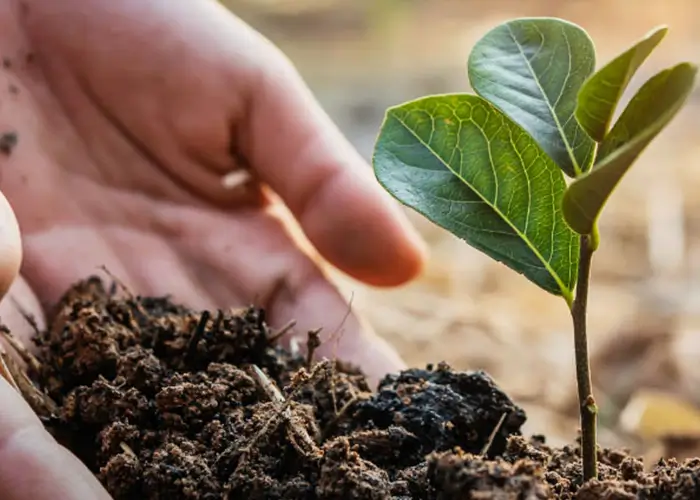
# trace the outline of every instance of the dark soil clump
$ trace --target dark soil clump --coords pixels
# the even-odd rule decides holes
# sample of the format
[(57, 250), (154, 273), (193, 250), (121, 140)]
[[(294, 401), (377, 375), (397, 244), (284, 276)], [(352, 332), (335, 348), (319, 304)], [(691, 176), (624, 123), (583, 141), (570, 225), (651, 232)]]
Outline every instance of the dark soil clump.
[(99, 278), (91, 278), (69, 289), (50, 319), (48, 330), (37, 333), (40, 368), (29, 373), (56, 405), (53, 416), (44, 415), (47, 428), (82, 459), (116, 499), (364, 499), (368, 500), (535, 499), (649, 499), (668, 500), (700, 498), (700, 461), (659, 463), (651, 473), (644, 473), (641, 461), (621, 451), (600, 450), (601, 478), (581, 487), (579, 448), (550, 449), (540, 437), (525, 439), (520, 432), (526, 414), (482, 372), (457, 372), (444, 364), (387, 375), (374, 392), (359, 370), (340, 362), (323, 361), (310, 365), (304, 355), (292, 353), (275, 344), (276, 333), (267, 328), (264, 311), (254, 308), (225, 312), (195, 312), (163, 298), (134, 297), (114, 286), (108, 289)]

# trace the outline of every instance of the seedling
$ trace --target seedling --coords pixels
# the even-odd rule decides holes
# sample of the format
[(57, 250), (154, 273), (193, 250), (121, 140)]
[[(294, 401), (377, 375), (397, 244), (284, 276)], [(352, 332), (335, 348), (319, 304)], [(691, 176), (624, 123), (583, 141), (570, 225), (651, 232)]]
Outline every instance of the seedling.
[(570, 309), (573, 322), (577, 385), (580, 405), (581, 443), (584, 481), (597, 477), (596, 404), (592, 391), (586, 332), (587, 301), (592, 257), (599, 245), (598, 219), (609, 196), (645, 148), (681, 109), (694, 85), (697, 68), (686, 61), (659, 72), (642, 85), (611, 127), (616, 108), (634, 74), (668, 32), (666, 27), (658, 27), (595, 73), (596, 51), (587, 31), (569, 21), (553, 18), (519, 18), (500, 25), (488, 32), (473, 48), (467, 64), (470, 83), (476, 94), (454, 94), (429, 96), (389, 108), (375, 146), (373, 165), (378, 182), (395, 198), (484, 253), (526, 277), (545, 291), (562, 297)]

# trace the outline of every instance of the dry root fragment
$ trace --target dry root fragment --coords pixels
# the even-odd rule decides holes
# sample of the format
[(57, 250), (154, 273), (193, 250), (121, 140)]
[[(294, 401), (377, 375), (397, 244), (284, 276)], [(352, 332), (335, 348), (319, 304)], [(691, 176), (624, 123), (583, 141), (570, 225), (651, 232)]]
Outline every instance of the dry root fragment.
[(361, 393), (357, 394), (353, 394), (350, 400), (347, 401), (336, 413), (334, 418), (326, 426), (322, 434), (322, 441), (325, 441), (336, 428), (336, 427), (341, 420), (356, 403), (362, 400), (366, 400), (371, 397), (371, 393)]
[(277, 406), (279, 411), (278, 418), (271, 419), (265, 427), (254, 437), (253, 442), (245, 448), (248, 449), (264, 435), (273, 423), (277, 423), (279, 418), (283, 419), (287, 427), (287, 436), (290, 442), (301, 456), (320, 456), (321, 452), (316, 443), (311, 437), (303, 425), (300, 425), (298, 417), (290, 406), (290, 401), (285, 400), (283, 395), (276, 386), (262, 370), (254, 364), (252, 367), (255, 378), (271, 401)]
[[(23, 397), (38, 416), (44, 418), (52, 418), (56, 416), (57, 405), (50, 397), (39, 390), (34, 384), (28, 376), (25, 370), (21, 368), (13, 356), (9, 353), (0, 344), (0, 373)], [(7, 328), (3, 327), (0, 331), (0, 337), (6, 340), (17, 356), (26, 360), (25, 355), (31, 356), (26, 348), (22, 345), (20, 341), (12, 336)], [(31, 358), (38, 364), (39, 362), (32, 356)]]
[(296, 320), (291, 320), (276, 332), (271, 334), (268, 338), (271, 344), (275, 343), (281, 338), (292, 330), (296, 324)]
[(500, 418), (496, 426), (495, 426), (488, 439), (481, 451), (482, 456), (486, 457), (488, 453), (492, 446), (496, 436), (502, 427), (504, 422), (508, 415), (505, 411)]
[(127, 444), (123, 442), (120, 442), (120, 447), (126, 454), (135, 459), (138, 459), (138, 457), (134, 451)]
[(293, 399), (305, 385), (332, 374), (332, 363), (326, 360), (316, 364), (311, 372), (301, 369), (295, 374), (290, 385), (291, 390), (288, 399), (284, 396), (274, 383), (258, 366), (252, 365), (253, 376), (267, 396), (279, 410), (276, 417), (269, 420), (242, 450), (240, 463), (244, 463), (244, 458), (250, 451), (271, 429), (275, 428), (281, 421), (285, 422), (288, 439), (299, 454), (308, 458), (320, 458), (323, 454), (316, 442), (309, 434), (307, 430), (299, 421), (303, 421), (290, 406)]
[(0, 347), (0, 375), (13, 387), (19, 392), (19, 388), (12, 375), (7, 362), (5, 361), (8, 356), (1, 344)]
[[(41, 371), (41, 364), (37, 358), (26, 348), (22, 342), (11, 333), (7, 327), (2, 326), (0, 329), (0, 336), (6, 341), (9, 346), (22, 360), (28, 366), (32, 373), (37, 374)], [(34, 327), (36, 330), (36, 324), (34, 323)]]
[(315, 352), (321, 345), (320, 333), (323, 329), (319, 328), (318, 329), (312, 330), (308, 332), (307, 341), (307, 351), (306, 364), (307, 368), (311, 369)]

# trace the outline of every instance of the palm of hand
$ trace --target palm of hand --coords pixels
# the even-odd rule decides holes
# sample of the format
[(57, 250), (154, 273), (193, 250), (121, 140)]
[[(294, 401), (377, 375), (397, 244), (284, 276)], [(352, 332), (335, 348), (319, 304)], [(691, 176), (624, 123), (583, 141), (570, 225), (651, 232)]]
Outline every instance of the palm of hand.
[[(15, 22), (3, 27), (7, 66), (0, 81), (10, 94), (0, 110), (0, 127), (19, 132), (18, 148), (3, 162), (0, 186), (15, 210), (23, 235), (24, 260), (21, 279), (11, 292), (15, 299), (36, 314), (39, 304), (51, 304), (70, 283), (97, 271), (103, 265), (140, 294), (170, 294), (193, 307), (229, 307), (253, 302), (267, 307), (273, 326), (295, 317), (299, 330), (338, 325), (348, 306), (324, 276), (313, 253), (302, 252), (290, 236), (289, 225), (276, 215), (279, 203), (262, 194), (256, 181), (231, 190), (221, 183), (226, 174), (246, 165), (285, 202), (315, 247), (332, 263), (362, 280), (381, 285), (397, 284), (414, 276), (420, 267), (421, 254), (401, 218), (373, 184), (367, 169), (318, 108), (291, 67), (275, 49), (246, 26), (222, 12), (217, 4), (202, 2), (195, 7), (186, 2), (71, 0), (63, 2), (35, 1), (12, 9)], [(359, 321), (354, 315), (346, 322), (341, 355), (385, 372), (399, 365), (398, 359), (382, 343), (366, 350)]]

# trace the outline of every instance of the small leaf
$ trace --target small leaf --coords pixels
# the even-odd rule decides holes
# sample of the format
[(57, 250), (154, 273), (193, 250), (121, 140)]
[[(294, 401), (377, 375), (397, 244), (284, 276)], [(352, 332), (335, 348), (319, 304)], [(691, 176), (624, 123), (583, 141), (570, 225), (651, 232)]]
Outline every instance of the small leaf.
[(502, 24), (489, 32), (474, 46), (468, 61), (469, 80), (476, 93), (486, 98), (527, 131), (566, 174), (572, 178), (589, 169), (594, 159), (595, 143), (583, 130), (574, 116), (579, 89), (595, 69), (595, 48), (588, 34), (579, 26), (563, 20), (551, 18), (524, 18)]
[(657, 74), (644, 84), (633, 98), (601, 145), (598, 155), (599, 159), (591, 171), (572, 182), (566, 191), (563, 201), (563, 210), (567, 223), (576, 231), (582, 234), (590, 234), (608, 198), (630, 167), (645, 148), (671, 120), (682, 107), (693, 88), (698, 67), (689, 63), (682, 63)]
[(571, 301), (578, 263), (578, 236), (567, 227), (559, 205), (566, 186), (562, 172), (526, 132), (483, 98), (473, 95), (461, 94), (427, 97), (388, 109), (376, 146), (373, 159), (376, 176), (385, 189), (401, 202), (491, 257), (520, 273), (545, 290)]
[(576, 110), (576, 117), (583, 128), (593, 139), (599, 142), (603, 140), (611, 121), (620, 98), (626, 89), (631, 79), (642, 64), (664, 37), (669, 30), (665, 27), (659, 27), (651, 32), (632, 47), (614, 59), (592, 76), (585, 82), (578, 95), (578, 104)]

